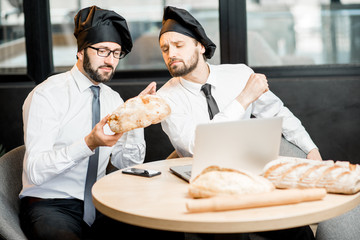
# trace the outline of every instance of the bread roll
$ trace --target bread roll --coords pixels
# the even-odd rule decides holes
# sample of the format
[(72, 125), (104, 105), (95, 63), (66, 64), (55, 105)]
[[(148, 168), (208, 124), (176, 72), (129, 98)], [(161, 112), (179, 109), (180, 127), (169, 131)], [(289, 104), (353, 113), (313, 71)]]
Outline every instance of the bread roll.
[(283, 157), (269, 162), (264, 168), (262, 175), (273, 183), (278, 188), (311, 188), (315, 187), (320, 188), (325, 188), (330, 193), (335, 193), (352, 194), (358, 192), (360, 189), (360, 170), (359, 165), (350, 164), (349, 162), (339, 161), (334, 162), (333, 160), (320, 161), (296, 158)]
[(275, 189), (274, 185), (268, 180), (261, 176), (256, 175), (249, 173), (232, 169), (225, 168), (221, 168), (217, 166), (210, 166), (202, 171), (190, 184), (189, 189), (189, 195), (194, 198), (203, 198), (210, 197), (218, 195), (230, 195), (239, 194), (258, 193), (269, 192)]
[(144, 96), (139, 96), (129, 99), (123, 104), (116, 109), (109, 118), (108, 123), (111, 130), (116, 133), (121, 133), (129, 131), (138, 128), (144, 128), (152, 124), (155, 124), (160, 122), (168, 116), (171, 112), (169, 105), (160, 97), (156, 95), (142, 95)]

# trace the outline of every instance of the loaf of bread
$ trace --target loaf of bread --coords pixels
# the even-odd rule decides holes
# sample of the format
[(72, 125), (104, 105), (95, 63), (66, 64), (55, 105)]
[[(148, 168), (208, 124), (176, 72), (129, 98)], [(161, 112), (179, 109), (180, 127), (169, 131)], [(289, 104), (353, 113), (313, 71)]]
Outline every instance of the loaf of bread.
[(262, 176), (269, 180), (274, 184), (276, 188), (325, 188), (327, 192), (332, 193), (354, 194), (360, 190), (360, 170), (359, 165), (350, 164), (349, 162), (341, 161), (337, 161), (335, 162), (331, 160), (321, 161), (311, 160), (298, 158), (282, 157), (268, 163), (264, 168)]
[(108, 120), (108, 123), (111, 130), (116, 133), (121, 133), (129, 131), (138, 128), (144, 128), (152, 124), (155, 124), (160, 122), (168, 116), (171, 112), (170, 106), (166, 102), (165, 100), (160, 97), (156, 95), (143, 95), (128, 99), (125, 103), (118, 107), (110, 116)]
[(202, 198), (211, 197), (219, 195), (232, 195), (239, 194), (260, 193), (269, 192), (275, 189), (274, 185), (268, 180), (261, 176), (238, 170), (231, 169), (225, 168), (221, 168), (217, 166), (210, 166), (205, 169), (196, 177), (191, 182), (189, 186), (189, 195), (194, 198)]

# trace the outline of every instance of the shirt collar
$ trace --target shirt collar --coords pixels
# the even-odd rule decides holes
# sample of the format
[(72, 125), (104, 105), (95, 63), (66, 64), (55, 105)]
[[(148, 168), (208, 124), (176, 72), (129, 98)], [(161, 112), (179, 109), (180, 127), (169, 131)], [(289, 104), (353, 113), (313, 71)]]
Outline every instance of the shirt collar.
[[(201, 84), (192, 82), (184, 79), (180, 77), (180, 81), (184, 88), (185, 88), (191, 92), (196, 95), (198, 95), (201, 90), (202, 85)], [(207, 83), (211, 84), (215, 89), (217, 85), (216, 73), (215, 69), (211, 65), (207, 63), (209, 67), (210, 72), (206, 83)]]
[(215, 68), (211, 65), (207, 63), (209, 67), (210, 73), (206, 83), (210, 84), (216, 89), (218, 83), (217, 79), (216, 68)]
[[(80, 71), (75, 64), (70, 72), (74, 79), (80, 92), (84, 92), (86, 90), (91, 86), (94, 85), (84, 74), (80, 72)], [(101, 90), (102, 86), (102, 83), (98, 84)]]
[(196, 95), (198, 95), (201, 90), (202, 85), (201, 84), (192, 82), (184, 79), (180, 77), (180, 82), (184, 88), (191, 92), (192, 93)]

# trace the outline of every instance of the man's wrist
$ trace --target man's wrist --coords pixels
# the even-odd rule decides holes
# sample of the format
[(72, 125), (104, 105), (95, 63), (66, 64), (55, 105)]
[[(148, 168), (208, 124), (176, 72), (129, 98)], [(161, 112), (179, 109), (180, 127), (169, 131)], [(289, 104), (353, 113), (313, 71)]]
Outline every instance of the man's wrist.
[(243, 107), (246, 110), (249, 106), (251, 102), (245, 95), (241, 93), (236, 99)]
[(97, 146), (96, 145), (92, 140), (92, 139), (91, 135), (87, 135), (84, 140), (85, 140), (85, 142), (88, 147), (91, 151), (94, 151)]

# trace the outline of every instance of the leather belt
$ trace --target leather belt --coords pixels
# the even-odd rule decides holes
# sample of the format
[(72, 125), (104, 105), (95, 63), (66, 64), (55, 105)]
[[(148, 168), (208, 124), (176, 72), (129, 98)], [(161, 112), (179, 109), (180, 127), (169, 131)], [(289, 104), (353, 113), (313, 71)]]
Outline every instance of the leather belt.
[(22, 202), (29, 206), (30, 205), (34, 203), (46, 200), (47, 199), (44, 199), (36, 197), (25, 197), (21, 199)]

